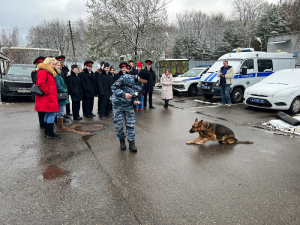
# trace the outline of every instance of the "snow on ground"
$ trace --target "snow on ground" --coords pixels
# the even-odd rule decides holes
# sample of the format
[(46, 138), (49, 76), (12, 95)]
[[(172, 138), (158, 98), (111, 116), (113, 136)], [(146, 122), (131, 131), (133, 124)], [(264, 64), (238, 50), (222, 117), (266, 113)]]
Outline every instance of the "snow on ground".
[[(269, 130), (276, 131), (285, 132), (283, 133), (290, 134), (299, 135), (300, 137), (300, 126), (293, 126), (289, 124), (284, 122), (284, 121), (277, 119), (275, 120), (270, 120), (269, 122), (261, 124), (264, 126)], [(294, 119), (300, 120), (300, 114), (293, 117)]]

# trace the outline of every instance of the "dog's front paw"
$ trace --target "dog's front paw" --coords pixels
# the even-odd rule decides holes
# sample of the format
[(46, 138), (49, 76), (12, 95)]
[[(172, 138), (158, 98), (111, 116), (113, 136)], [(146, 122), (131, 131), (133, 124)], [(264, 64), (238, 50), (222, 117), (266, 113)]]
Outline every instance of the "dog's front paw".
[(206, 142), (200, 141), (202, 142), (198, 142), (197, 145), (201, 145), (205, 143)]
[(193, 144), (193, 142), (191, 141), (185, 143), (188, 145)]

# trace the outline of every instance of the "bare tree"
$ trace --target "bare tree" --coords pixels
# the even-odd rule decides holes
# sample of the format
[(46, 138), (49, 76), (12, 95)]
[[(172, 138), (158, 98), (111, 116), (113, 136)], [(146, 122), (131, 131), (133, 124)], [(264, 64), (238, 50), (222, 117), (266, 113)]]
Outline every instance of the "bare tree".
[(238, 22), (239, 22), (238, 30), (239, 34), (239, 39), (243, 39), (244, 44), (242, 45), (251, 47), (251, 41), (254, 35), (255, 29), (255, 25), (258, 20), (258, 19), (267, 9), (269, 5), (267, 1), (265, 0), (233, 0), (232, 5), (234, 20)]
[[(92, 44), (91, 49), (99, 55), (99, 57), (109, 54), (126, 53), (132, 54), (134, 59), (137, 59), (141, 57), (148, 57), (155, 58), (162, 53), (161, 46), (162, 38), (166, 38), (165, 31), (164, 29), (167, 25), (167, 17), (166, 8), (167, 2), (164, 0), (154, 0), (150, 1), (144, 0), (91, 0), (87, 3), (88, 11), (92, 14), (94, 18), (89, 29), (89, 34)], [(94, 37), (96, 40), (92, 40)]]

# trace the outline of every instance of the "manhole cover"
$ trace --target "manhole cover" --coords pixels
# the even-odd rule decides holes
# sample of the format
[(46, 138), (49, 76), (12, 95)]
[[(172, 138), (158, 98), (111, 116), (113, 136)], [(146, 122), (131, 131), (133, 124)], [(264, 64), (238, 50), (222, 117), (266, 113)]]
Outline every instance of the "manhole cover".
[(89, 133), (97, 131), (100, 131), (106, 128), (107, 126), (108, 125), (98, 124), (76, 124), (72, 126), (71, 125), (71, 130), (75, 132), (82, 133)]

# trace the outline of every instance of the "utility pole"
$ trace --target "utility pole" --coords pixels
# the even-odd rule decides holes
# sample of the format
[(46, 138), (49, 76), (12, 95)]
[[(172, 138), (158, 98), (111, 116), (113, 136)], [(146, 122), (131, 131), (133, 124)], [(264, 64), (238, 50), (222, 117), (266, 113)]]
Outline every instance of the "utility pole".
[(69, 25), (71, 38), (73, 51), (73, 60), (76, 65), (77, 62), (75, 54), (75, 50), (73, 37), (71, 25), (70, 20), (69, 21)]

